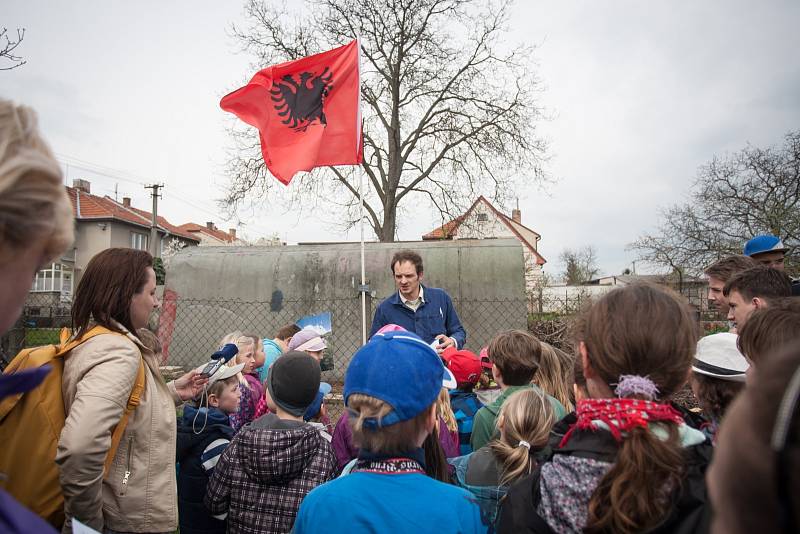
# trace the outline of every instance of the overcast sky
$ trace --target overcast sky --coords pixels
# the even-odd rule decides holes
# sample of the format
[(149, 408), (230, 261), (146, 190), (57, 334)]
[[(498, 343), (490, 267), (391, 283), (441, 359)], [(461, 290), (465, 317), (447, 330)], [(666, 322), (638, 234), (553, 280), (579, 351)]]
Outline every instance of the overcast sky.
[[(555, 274), (562, 270), (557, 258), (564, 248), (596, 245), (603, 274), (619, 274), (634, 258), (624, 246), (656, 224), (658, 207), (683, 200), (699, 166), (716, 154), (739, 150), (749, 142), (760, 147), (779, 143), (785, 132), (800, 127), (800, 1), (648, 1), (518, 2), (508, 40), (539, 44), (535, 57), (545, 88), (541, 101), (554, 118), (540, 127), (551, 146), (549, 172), (558, 181), (544, 191), (528, 186), (519, 191), (523, 223), (542, 234), (539, 251), (549, 260), (545, 270)], [(140, 182), (165, 182), (159, 211), (173, 223), (214, 221), (222, 228), (230, 227), (214, 204), (225, 184), (226, 114), (219, 109), (218, 99), (252, 74), (228, 33), (229, 25), (242, 19), (242, 3), (235, 1), (48, 2), (31, 0), (3, 0), (1, 27), (26, 29), (25, 39), (17, 51), (28, 63), (13, 71), (0, 71), (0, 94), (37, 109), (44, 134), (64, 162), (70, 162), (67, 179), (88, 178), (94, 193), (132, 197), (135, 206), (149, 209), (150, 199)], [(258, 215), (243, 214), (241, 232), (252, 238), (276, 233), (287, 242), (356, 239), (358, 234), (342, 235), (309, 215), (300, 225), (296, 217), (279, 216), (266, 209)], [(414, 240), (438, 224), (435, 216), (422, 209), (401, 223), (400, 239)], [(105, 176), (79, 166), (109, 168)]]

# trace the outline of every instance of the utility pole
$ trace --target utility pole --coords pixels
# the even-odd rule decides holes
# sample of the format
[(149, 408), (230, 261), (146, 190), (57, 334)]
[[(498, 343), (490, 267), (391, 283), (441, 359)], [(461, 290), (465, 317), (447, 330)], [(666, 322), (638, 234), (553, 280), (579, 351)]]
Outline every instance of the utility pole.
[(158, 216), (157, 214), (159, 194), (159, 189), (164, 187), (164, 183), (147, 185), (144, 188), (152, 190), (151, 195), (153, 201), (150, 240), (150, 250), (153, 257), (158, 259), (160, 256), (160, 247), (158, 241)]

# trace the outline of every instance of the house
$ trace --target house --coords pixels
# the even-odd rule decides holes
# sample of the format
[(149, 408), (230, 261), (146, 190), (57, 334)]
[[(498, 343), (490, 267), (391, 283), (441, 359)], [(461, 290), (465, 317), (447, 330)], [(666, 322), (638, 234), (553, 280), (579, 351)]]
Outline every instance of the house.
[(242, 246), (248, 244), (241, 239), (237, 238), (236, 229), (231, 229), (227, 232), (218, 229), (213, 222), (206, 222), (205, 226), (189, 222), (178, 227), (181, 231), (189, 233), (199, 239), (200, 246)]
[(703, 279), (689, 276), (681, 276), (677, 273), (659, 274), (644, 275), (630, 274), (602, 277), (587, 281), (585, 285), (600, 286), (624, 286), (636, 283), (648, 283), (660, 285), (671, 288), (685, 296), (691, 305), (701, 311), (708, 311), (707, 295), (708, 291), (708, 281)]
[(526, 287), (526, 292), (531, 292), (541, 278), (543, 266), (547, 262), (538, 251), (538, 243), (541, 238), (540, 234), (522, 224), (520, 208), (513, 209), (510, 217), (497, 210), (485, 197), (479, 196), (469, 209), (459, 217), (422, 236), (423, 241), (436, 240), (516, 238), (522, 246), (525, 269)]
[[(69, 308), (74, 290), (89, 260), (97, 253), (108, 248), (121, 247), (149, 250), (152, 216), (150, 212), (133, 207), (129, 198), (125, 197), (121, 203), (107, 196), (91, 195), (91, 184), (85, 180), (74, 180), (73, 187), (66, 187), (75, 215), (75, 240), (73, 247), (58, 260), (51, 263), (37, 273), (26, 305), (30, 308), (31, 315), (38, 316), (45, 313), (55, 313), (53, 309)], [(158, 228), (159, 252), (173, 244), (184, 246), (197, 246), (201, 240), (193, 234), (182, 230), (170, 223), (162, 216), (157, 216)]]

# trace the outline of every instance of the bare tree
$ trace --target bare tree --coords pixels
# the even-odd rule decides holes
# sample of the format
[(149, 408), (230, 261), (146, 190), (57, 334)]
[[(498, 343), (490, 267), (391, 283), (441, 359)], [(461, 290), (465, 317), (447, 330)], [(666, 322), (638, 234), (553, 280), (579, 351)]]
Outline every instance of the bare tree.
[(562, 275), (564, 282), (569, 285), (578, 285), (586, 282), (592, 279), (599, 273), (599, 269), (597, 265), (597, 252), (595, 246), (586, 246), (579, 249), (565, 249), (560, 256), (560, 260), (564, 267)]
[(11, 66), (7, 66), (0, 62), (0, 70), (11, 70), (27, 63), (21, 58), (23, 57), (15, 55), (14, 51), (24, 39), (25, 29), (17, 29), (17, 37), (15, 41), (9, 38), (7, 28), (3, 27), (0, 31), (0, 59), (10, 62)]
[(243, 51), (254, 56), (254, 69), (301, 57), (341, 45), (359, 35), (362, 45), (362, 98), (364, 110), (364, 162), (361, 168), (335, 167), (298, 175), (286, 198), (262, 163), (257, 133), (236, 124), (231, 128), (233, 144), (228, 164), (229, 188), (222, 202), (230, 211), (249, 198), (279, 198), (285, 206), (296, 206), (298, 198), (314, 197), (345, 231), (360, 221), (358, 197), (359, 172), (366, 175), (365, 203), (368, 221), (380, 241), (394, 241), (402, 208), (428, 201), (444, 220), (456, 216), (479, 194), (489, 192), (501, 206), (512, 194), (517, 178), (540, 183), (547, 178), (541, 166), (546, 156), (546, 144), (537, 134), (536, 125), (544, 116), (535, 99), (540, 85), (531, 68), (532, 48), (524, 46), (503, 50), (509, 13), (509, 0), (309, 0), (299, 16), (261, 0), (248, 0), (246, 5), (247, 25), (232, 30)]
[(745, 242), (757, 234), (770, 233), (780, 236), (789, 249), (796, 249), (800, 240), (800, 130), (787, 133), (783, 146), (763, 149), (749, 146), (738, 152), (724, 157), (714, 157), (710, 163), (701, 167), (685, 204), (669, 206), (661, 212), (660, 222), (655, 232), (644, 235), (627, 248), (637, 251), (640, 260), (698, 276), (708, 264), (726, 255), (741, 253)]

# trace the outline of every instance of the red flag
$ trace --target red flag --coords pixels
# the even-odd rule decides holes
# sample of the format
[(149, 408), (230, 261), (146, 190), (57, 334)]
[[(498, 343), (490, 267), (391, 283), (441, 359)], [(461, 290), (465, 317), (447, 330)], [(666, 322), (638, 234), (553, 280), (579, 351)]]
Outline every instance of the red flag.
[(233, 113), (246, 123), (258, 128), (264, 161), (270, 171), (278, 180), (287, 185), (298, 171), (309, 171), (318, 166), (361, 164), (363, 152), (361, 140), (359, 42), (355, 40), (348, 44), (333, 50), (266, 68), (256, 73), (247, 85), (225, 96), (220, 103), (222, 109)]

